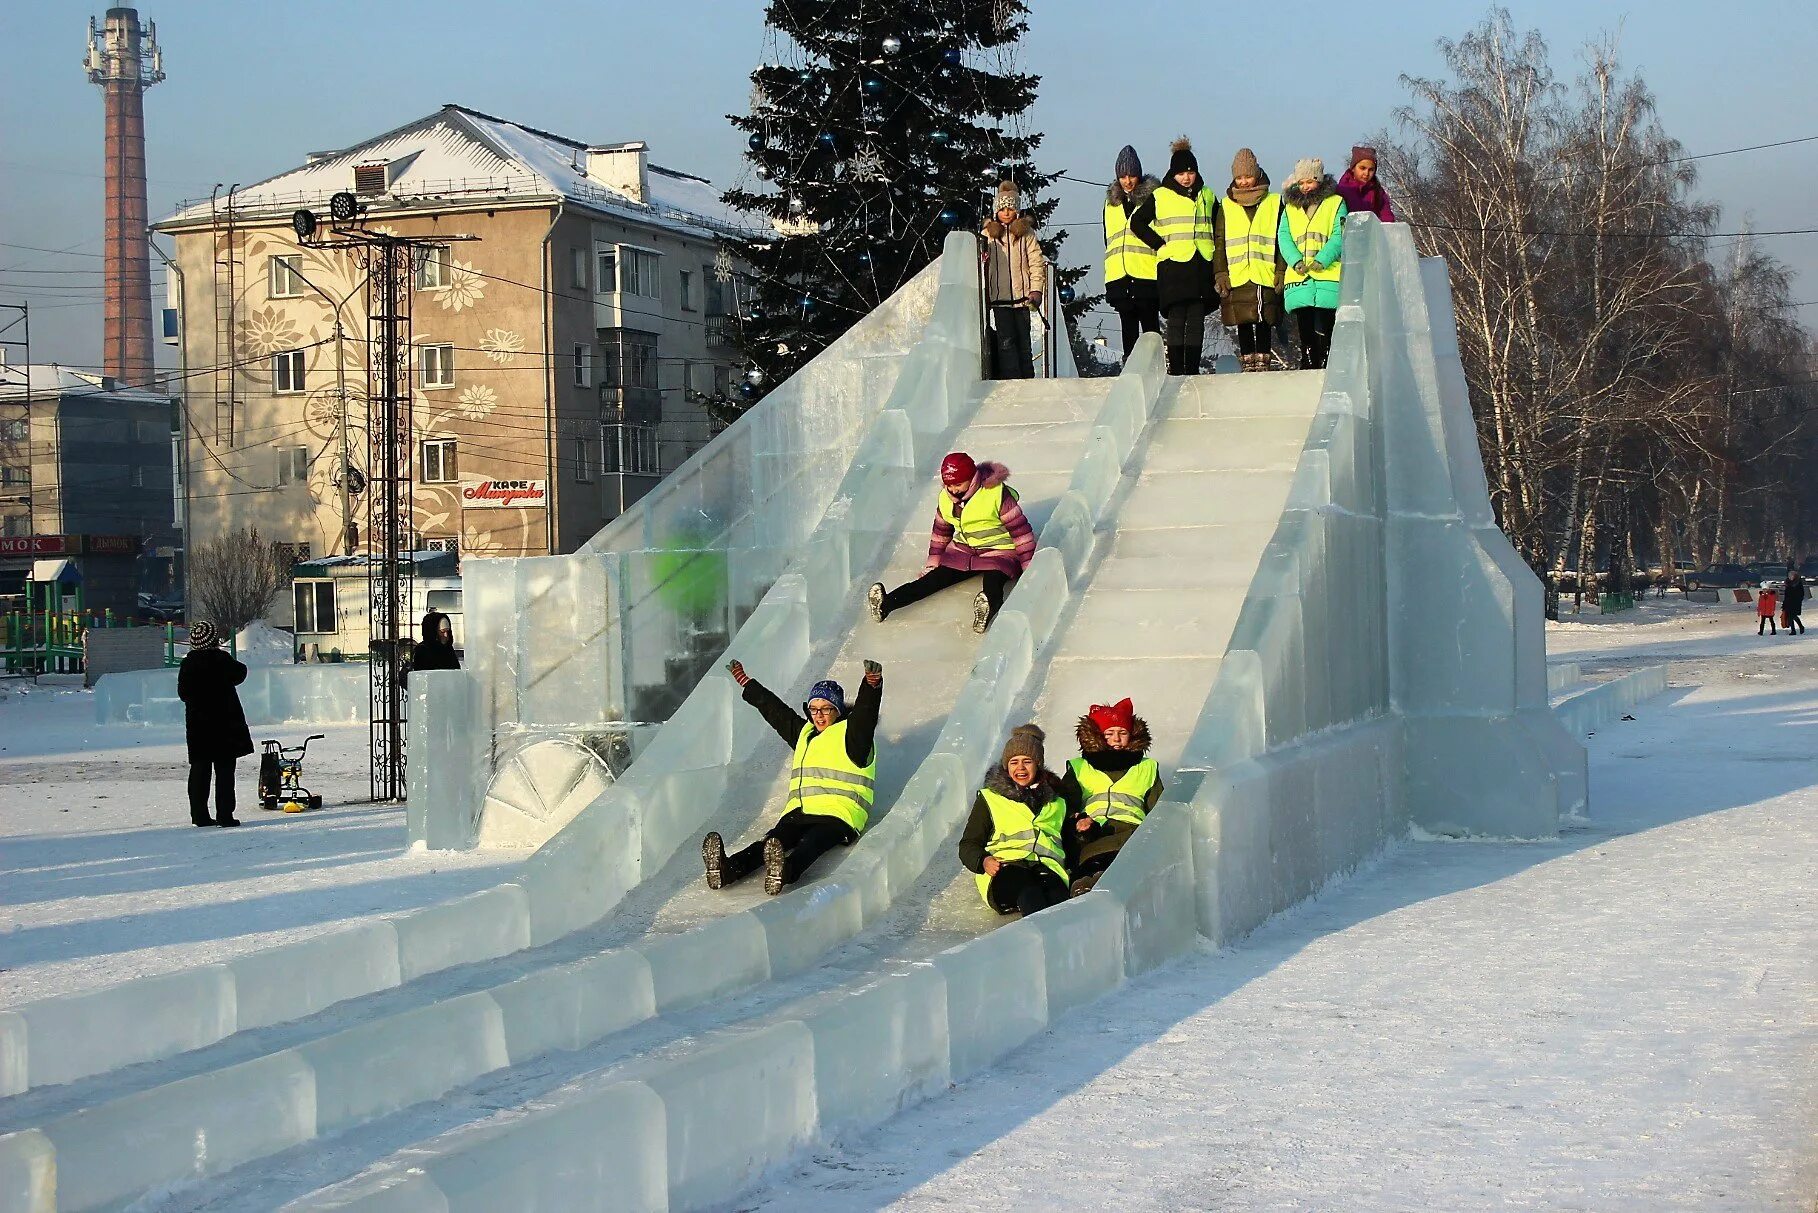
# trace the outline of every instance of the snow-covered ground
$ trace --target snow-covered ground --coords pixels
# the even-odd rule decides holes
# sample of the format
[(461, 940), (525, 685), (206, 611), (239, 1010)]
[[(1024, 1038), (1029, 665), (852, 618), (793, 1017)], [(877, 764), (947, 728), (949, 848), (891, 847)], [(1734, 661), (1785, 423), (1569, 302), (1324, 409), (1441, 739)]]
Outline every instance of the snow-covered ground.
[(994, 1070), (864, 1136), (839, 1143), (740, 1208), (768, 1210), (931, 1209), (1584, 1209), (1813, 1210), (1818, 1183), (1818, 639), (1756, 638), (1751, 607), (1701, 607), (1668, 598), (1621, 617), (1578, 616), (1549, 629), (1550, 650), (1595, 672), (1672, 659), (1674, 689), (1590, 740), (1594, 824), (1546, 845), (1405, 843), (1233, 948), (1176, 963), (1071, 1016)]
[(187, 766), (180, 729), (96, 725), (93, 695), (68, 680), (0, 682), (0, 1007), (214, 961), (373, 916), (442, 900), (494, 884), (506, 862), (495, 856), (405, 852), (404, 809), (368, 803), (365, 726), (254, 731), (256, 742), (270, 735), (296, 745), (307, 732), (326, 731), (326, 741), (311, 744), (305, 778), (325, 798), (322, 811), (297, 815), (263, 813), (255, 804), (256, 756), (238, 764), (238, 830), (198, 829), (189, 823), (185, 785)]

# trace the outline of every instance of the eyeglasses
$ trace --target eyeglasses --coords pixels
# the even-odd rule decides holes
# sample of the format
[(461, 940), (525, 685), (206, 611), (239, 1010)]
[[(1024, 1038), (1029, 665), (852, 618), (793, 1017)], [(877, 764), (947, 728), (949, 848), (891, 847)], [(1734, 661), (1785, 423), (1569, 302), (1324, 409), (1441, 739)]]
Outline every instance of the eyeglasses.
[(820, 707), (814, 706), (809, 706), (808, 710), (810, 717), (829, 716), (837, 715), (837, 709), (831, 706)]

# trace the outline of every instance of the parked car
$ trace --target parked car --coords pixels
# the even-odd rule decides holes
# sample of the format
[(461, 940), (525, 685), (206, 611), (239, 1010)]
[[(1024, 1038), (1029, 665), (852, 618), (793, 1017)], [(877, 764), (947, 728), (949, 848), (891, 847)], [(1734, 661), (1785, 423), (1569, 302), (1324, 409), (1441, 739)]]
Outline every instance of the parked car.
[(1789, 569), (1788, 564), (1775, 562), (1753, 562), (1746, 566), (1759, 585), (1784, 583)]
[(153, 594), (142, 592), (137, 595), (137, 618), (144, 623), (182, 622), (184, 615), (184, 602), (179, 599), (163, 599)]
[(1685, 584), (1688, 591), (1706, 588), (1735, 588), (1755, 584), (1757, 580), (1746, 566), (1735, 564), (1717, 564), (1687, 575)]

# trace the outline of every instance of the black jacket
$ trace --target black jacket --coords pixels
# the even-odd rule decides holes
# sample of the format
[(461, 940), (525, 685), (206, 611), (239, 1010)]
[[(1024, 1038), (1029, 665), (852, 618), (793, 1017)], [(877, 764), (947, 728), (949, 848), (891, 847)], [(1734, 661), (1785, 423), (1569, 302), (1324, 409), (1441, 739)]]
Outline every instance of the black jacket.
[[(1020, 787), (1012, 782), (1000, 763), (986, 776), (985, 785), (989, 790), (1038, 811), (1059, 795), (1060, 779), (1051, 771), (1043, 768), (1029, 787)], [(959, 860), (967, 870), (982, 875), (986, 849), (995, 832), (994, 821), (982, 791), (975, 798), (974, 805), (958, 847)], [(1067, 831), (1063, 825), (1063, 846)], [(1029, 860), (1030, 865), (1036, 865), (1037, 861)]]
[(1802, 610), (1803, 601), (1806, 594), (1806, 582), (1802, 575), (1796, 570), (1790, 570), (1785, 582), (1784, 605), (1789, 615), (1798, 615)]
[[(848, 757), (855, 765), (867, 766), (873, 757), (882, 691), (881, 685), (874, 688), (868, 681), (861, 681), (857, 697), (845, 719), (847, 723), (846, 742)], [(805, 715), (791, 709), (753, 677), (746, 683), (742, 693), (744, 701), (755, 708), (791, 749), (797, 744), (803, 728), (810, 723)]]
[[(1151, 249), (1159, 249), (1163, 241), (1153, 228), (1155, 213), (1154, 191), (1160, 184), (1154, 177), (1143, 176), (1134, 192), (1125, 193), (1115, 179), (1107, 190), (1107, 206), (1120, 206), (1124, 213), (1132, 234)], [(1157, 304), (1157, 281), (1126, 276), (1106, 285), (1106, 300), (1114, 309), (1125, 306), (1147, 306)], [(1108, 229), (1105, 233), (1107, 246), (1109, 237)]]
[(414, 648), (412, 666), (413, 670), (450, 669), (461, 669), (458, 654), (451, 643), (443, 643), (439, 638), (440, 625), (449, 618), (440, 611), (429, 611), (421, 620), (420, 638)]
[(236, 687), (247, 679), (247, 667), (218, 646), (192, 650), (179, 665), (178, 695), (185, 705), (185, 735), (191, 763), (236, 758), (251, 754), (254, 748)]

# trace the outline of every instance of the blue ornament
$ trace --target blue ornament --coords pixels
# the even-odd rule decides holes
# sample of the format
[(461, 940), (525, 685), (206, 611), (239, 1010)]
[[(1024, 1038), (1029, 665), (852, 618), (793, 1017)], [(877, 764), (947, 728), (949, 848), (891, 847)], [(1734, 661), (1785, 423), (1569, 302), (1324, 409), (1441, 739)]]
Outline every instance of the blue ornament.
[(765, 142), (762, 135), (753, 132), (748, 139), (748, 146), (750, 150), (755, 152), (763, 150), (765, 146)]
[(949, 228), (957, 226), (960, 221), (960, 217), (957, 211), (947, 207), (940, 212), (939, 218), (942, 224)]
[(951, 135), (943, 130), (936, 130), (930, 133), (930, 138), (935, 145), (945, 146), (951, 142)]
[(873, 76), (865, 78), (863, 82), (864, 91), (868, 94), (873, 96), (881, 94), (885, 87), (883, 79)]
[(870, 266), (872, 258), (869, 252), (861, 251), (857, 257), (857, 262), (862, 266)]
[(801, 299), (800, 304), (802, 311), (807, 312), (814, 310), (816, 305), (815, 301), (812, 297), (804, 295)]
[(1071, 304), (1075, 298), (1075, 291), (1071, 286), (1063, 285), (1059, 287), (1057, 292), (1059, 300), (1062, 304)]
[(943, 59), (946, 64), (950, 66), (959, 66), (963, 59), (962, 52), (957, 48), (948, 48), (943, 53)]
[(798, 81), (804, 85), (812, 83), (815, 77), (812, 71), (804, 69), (797, 73)]
[(822, 131), (817, 137), (817, 141), (821, 146), (830, 150), (834, 149), (837, 144), (836, 139), (832, 132)]

